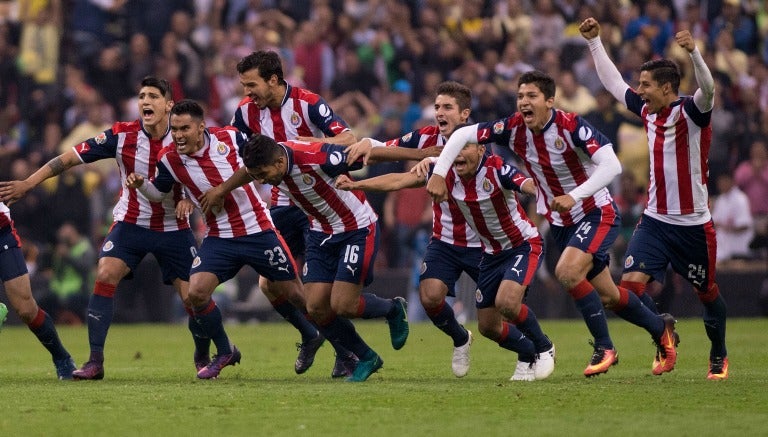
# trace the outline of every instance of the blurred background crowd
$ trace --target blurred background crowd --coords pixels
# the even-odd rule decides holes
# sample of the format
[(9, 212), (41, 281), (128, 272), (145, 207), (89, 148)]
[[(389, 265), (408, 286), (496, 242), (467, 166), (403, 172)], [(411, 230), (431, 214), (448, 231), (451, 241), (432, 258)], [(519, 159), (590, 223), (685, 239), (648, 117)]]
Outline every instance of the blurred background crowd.
[[(487, 121), (514, 112), (518, 74), (536, 68), (553, 76), (558, 84), (555, 106), (582, 115), (611, 139), (626, 170), (612, 190), (624, 218), (624, 231), (615, 248), (618, 259), (644, 206), (648, 159), (644, 133), (637, 118), (622, 111), (600, 83), (577, 25), (589, 15), (601, 20), (603, 41), (627, 81), (634, 86), (641, 63), (660, 56), (677, 59), (684, 73), (681, 94), (690, 94), (697, 88), (686, 53), (674, 45), (674, 34), (681, 29), (690, 29), (716, 80), (712, 147), (709, 154), (713, 217), (718, 231), (719, 260), (766, 260), (768, 217), (768, 2), (757, 0), (207, 0), (0, 0), (0, 180), (22, 179), (61, 152), (109, 128), (114, 121), (138, 119), (135, 97), (140, 79), (151, 73), (172, 82), (175, 100), (192, 97), (206, 106), (209, 125), (227, 125), (243, 95), (235, 65), (240, 58), (255, 50), (272, 49), (282, 56), (287, 82), (320, 93), (351, 126), (357, 137), (393, 138), (434, 121), (434, 88), (441, 80), (457, 80), (473, 90), (472, 121)], [(59, 320), (81, 319), (89, 295), (97, 248), (111, 220), (111, 209), (121, 186), (115, 162), (107, 160), (73, 169), (49, 181), (12, 206), (12, 214), (22, 239), (35, 289), (47, 309), (63, 304)], [(425, 189), (370, 197), (382, 219), (383, 247), (378, 260), (382, 267), (402, 268), (417, 265), (429, 234), (431, 215)], [(360, 176), (401, 170), (400, 164), (374, 166)]]

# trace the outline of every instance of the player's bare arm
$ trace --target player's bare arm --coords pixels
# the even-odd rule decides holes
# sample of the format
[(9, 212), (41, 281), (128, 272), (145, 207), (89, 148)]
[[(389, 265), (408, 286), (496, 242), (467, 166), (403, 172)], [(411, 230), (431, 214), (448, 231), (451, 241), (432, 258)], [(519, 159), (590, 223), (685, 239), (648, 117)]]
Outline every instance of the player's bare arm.
[[(415, 149), (403, 147), (376, 147), (371, 150), (368, 161), (372, 163), (386, 161), (394, 161), (415, 160), (419, 161), (427, 157), (434, 156), (439, 156), (440, 152), (443, 148), (433, 147), (422, 149)], [(430, 150), (432, 149), (439, 149), (437, 150)]]
[(444, 177), (436, 174), (433, 174), (429, 179), (426, 186), (427, 190), (434, 201), (439, 203), (447, 199), (448, 195), (446, 182)]
[(419, 176), (414, 173), (409, 172), (407, 173), (392, 173), (374, 177), (358, 181), (354, 181), (346, 175), (340, 175), (336, 180), (335, 184), (336, 188), (347, 191), (354, 190), (373, 191), (384, 192), (397, 191), (401, 189), (419, 187), (424, 185), (426, 177)]
[(297, 141), (310, 142), (322, 142), (326, 143), (346, 146), (354, 143), (358, 140), (351, 131), (347, 130), (347, 131), (333, 137), (324, 137), (320, 138), (314, 137), (306, 137), (300, 136), (296, 138)]
[(252, 181), (252, 177), (247, 172), (244, 167), (239, 169), (229, 178), (221, 184), (210, 189), (201, 195), (199, 199), (200, 207), (203, 213), (206, 214), (210, 213), (213, 208), (223, 206), (225, 196), (235, 189)]
[(2, 201), (7, 205), (11, 205), (20, 199), (29, 191), (47, 179), (57, 176), (68, 169), (82, 163), (76, 153), (72, 149), (52, 159), (47, 163), (26, 179), (22, 181), (4, 181), (0, 182), (0, 201)]
[(373, 145), (370, 138), (363, 138), (363, 139), (352, 144), (348, 146), (345, 150), (347, 153), (347, 163), (351, 164), (358, 161), (363, 156), (363, 163), (367, 165)]

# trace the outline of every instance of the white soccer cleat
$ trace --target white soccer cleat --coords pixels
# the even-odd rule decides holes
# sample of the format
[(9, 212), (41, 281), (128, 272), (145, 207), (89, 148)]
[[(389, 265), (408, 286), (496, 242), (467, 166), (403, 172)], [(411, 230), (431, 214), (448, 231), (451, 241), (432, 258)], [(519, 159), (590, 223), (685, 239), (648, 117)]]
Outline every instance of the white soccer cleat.
[(550, 376), (554, 372), (556, 358), (555, 357), (555, 348), (554, 343), (550, 349), (541, 353), (537, 355), (537, 358), (535, 366), (535, 379), (540, 380), (544, 379)]
[(468, 341), (464, 345), (454, 348), (452, 362), (452, 370), (455, 376), (460, 378), (464, 376), (468, 373), (470, 366), (470, 349), (473, 339), (471, 331), (467, 330), (468, 336)]
[(536, 365), (535, 362), (530, 363), (522, 361), (518, 361), (516, 367), (515, 371), (513, 375), (510, 379), (510, 381), (535, 381), (535, 369)]

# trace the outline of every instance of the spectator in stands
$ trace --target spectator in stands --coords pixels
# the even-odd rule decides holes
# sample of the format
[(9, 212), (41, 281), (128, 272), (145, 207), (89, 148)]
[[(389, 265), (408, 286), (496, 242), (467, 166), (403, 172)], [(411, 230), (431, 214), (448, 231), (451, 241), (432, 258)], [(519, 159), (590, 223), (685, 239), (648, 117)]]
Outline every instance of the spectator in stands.
[(754, 234), (753, 218), (750, 209), (750, 203), (745, 193), (736, 186), (731, 173), (721, 173), (716, 178), (718, 194), (713, 203), (712, 212), (712, 219), (716, 230), (717, 250), (717, 262), (738, 258), (750, 258), (750, 253), (749, 245), (753, 238)]

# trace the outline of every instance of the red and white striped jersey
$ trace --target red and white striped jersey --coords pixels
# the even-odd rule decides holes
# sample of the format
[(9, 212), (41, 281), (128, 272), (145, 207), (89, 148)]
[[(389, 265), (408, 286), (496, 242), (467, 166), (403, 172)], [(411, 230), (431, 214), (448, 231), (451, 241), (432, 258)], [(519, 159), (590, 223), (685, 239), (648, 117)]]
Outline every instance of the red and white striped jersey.
[(531, 239), (540, 237), (537, 229), (527, 216), (522, 207), (517, 201), (515, 191), (520, 191), (522, 183), (528, 177), (513, 166), (505, 163), (498, 156), (484, 157), (474, 177), (467, 180), (461, 179), (452, 167), (446, 176), (446, 184), (450, 194), (449, 201), (456, 204), (461, 213), (480, 238), (484, 252), (494, 254), (517, 247)]
[(5, 202), (0, 202), (0, 228), (3, 228), (12, 224), (12, 221), (9, 208), (3, 203)]
[[(209, 189), (219, 185), (233, 175), (243, 164), (239, 154), (239, 146), (245, 143), (246, 139), (243, 134), (234, 128), (208, 128), (204, 138), (205, 145), (193, 155), (180, 155), (172, 145), (161, 150), (159, 157), (159, 172), (153, 183), (162, 192), (167, 192), (174, 182), (180, 182), (189, 193), (191, 198), (199, 208), (198, 198)], [(204, 217), (208, 229), (207, 236), (226, 238), (238, 237), (257, 233), (274, 228), (267, 207), (252, 184), (247, 184), (235, 189), (226, 196), (222, 208)]]
[(508, 145), (523, 161), (528, 172), (534, 180), (538, 189), (537, 204), (537, 212), (545, 217), (551, 223), (558, 226), (569, 226), (581, 221), (586, 214), (597, 208), (610, 204), (612, 200), (608, 189), (604, 187), (591, 196), (577, 201), (570, 211), (560, 213), (549, 209), (554, 198), (568, 193), (585, 182), (594, 171), (595, 166), (590, 157), (601, 147), (612, 147), (610, 140), (575, 113), (569, 113), (555, 109), (551, 119), (537, 135), (526, 127), (522, 115), (517, 112), (508, 117), (494, 121), (477, 124), (477, 143), (495, 143), (501, 146)]
[[(432, 203), (433, 216), (432, 237), (446, 243), (461, 247), (481, 247), (480, 239), (471, 227), (467, 223), (460, 211), (456, 209), (456, 204), (451, 202)], [(386, 142), (386, 147), (403, 147), (420, 149), (437, 146), (444, 146), (446, 140), (440, 133), (437, 125), (423, 127), (415, 131), (408, 133), (403, 136)]]
[[(152, 177), (156, 175), (157, 154), (162, 148), (172, 143), (170, 129), (162, 139), (151, 139), (142, 126), (139, 120), (131, 122), (117, 122), (108, 130), (75, 146), (74, 150), (84, 164), (103, 159), (114, 158), (118, 164), (121, 180), (125, 180), (128, 174), (136, 173), (146, 177)], [(113, 219), (157, 231), (173, 231), (190, 228), (188, 219), (176, 219), (175, 205), (184, 196), (180, 185), (168, 189), (174, 192), (160, 202), (152, 202), (136, 189), (122, 187), (118, 201), (113, 210)]]
[(692, 97), (684, 96), (658, 113), (650, 115), (642, 98), (630, 88), (625, 92), (625, 101), (627, 108), (643, 119), (650, 153), (650, 177), (648, 189), (648, 201), (644, 213), (661, 221), (673, 224), (694, 225), (708, 222), (711, 217), (708, 204), (708, 155), (711, 143), (712, 132), (711, 123), (711, 111), (703, 113), (698, 109)]
[[(320, 138), (325, 136), (332, 137), (350, 129), (347, 123), (340, 117), (334, 113), (332, 109), (322, 97), (306, 89), (291, 86), (287, 85), (286, 93), (280, 107), (275, 109), (269, 108), (260, 109), (248, 96), (241, 101), (235, 113), (231, 124), (250, 137), (255, 132), (272, 138), (278, 142), (296, 140), (299, 136)], [(271, 206), (282, 206), (291, 204), (286, 197), (280, 194), (279, 190), (273, 189)]]
[(334, 187), (335, 178), (341, 174), (348, 174), (348, 171), (360, 168), (361, 162), (356, 163), (351, 166), (347, 165), (347, 154), (344, 147), (325, 143), (312, 143), (289, 141), (280, 144), (285, 148), (288, 158), (288, 170), (281, 183), (276, 187), (308, 215), (311, 229), (329, 234), (335, 234), (363, 229), (377, 221), (378, 217), (367, 200), (364, 192), (339, 190)]

